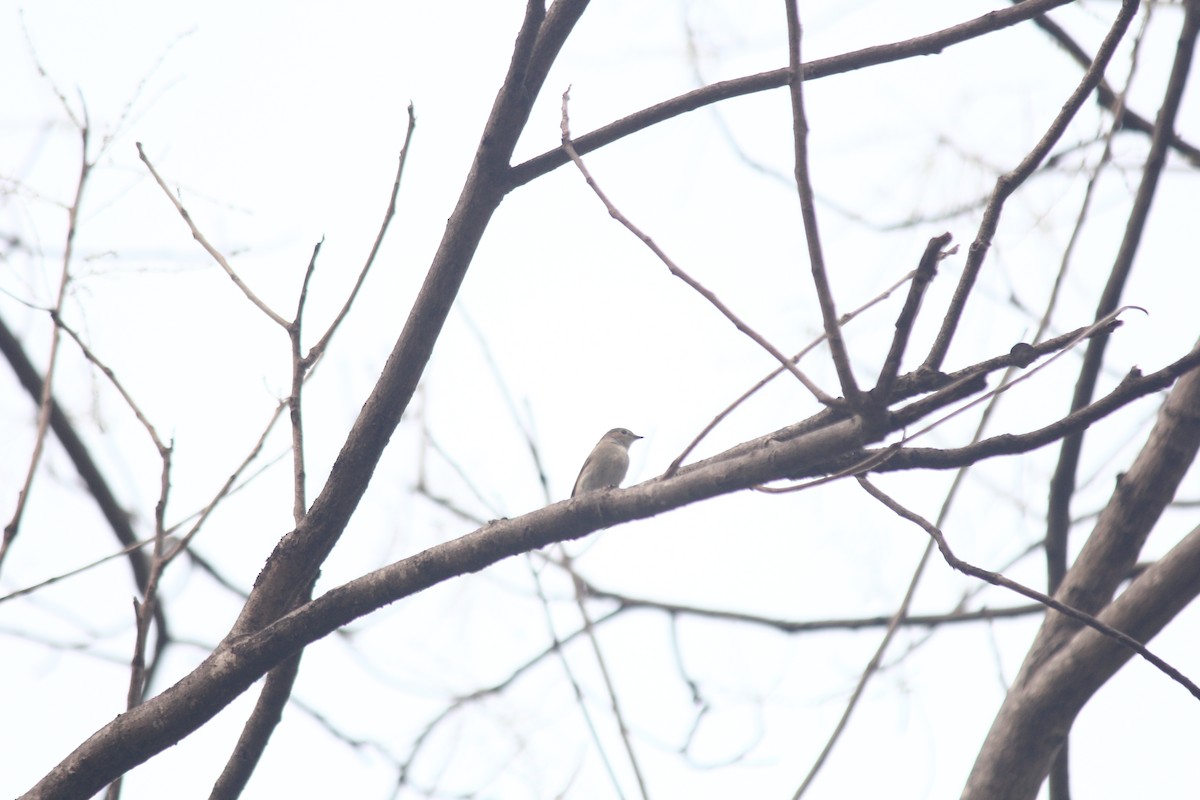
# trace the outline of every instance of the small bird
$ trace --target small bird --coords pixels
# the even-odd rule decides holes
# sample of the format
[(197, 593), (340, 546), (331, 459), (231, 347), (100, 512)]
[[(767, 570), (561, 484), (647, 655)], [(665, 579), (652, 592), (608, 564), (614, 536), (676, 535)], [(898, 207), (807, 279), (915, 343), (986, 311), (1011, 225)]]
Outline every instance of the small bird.
[(600, 439), (587, 458), (574, 485), (571, 496), (574, 497), (589, 492), (618, 486), (625, 476), (629, 465), (628, 447), (635, 441), (644, 438), (624, 428), (615, 428), (610, 430)]

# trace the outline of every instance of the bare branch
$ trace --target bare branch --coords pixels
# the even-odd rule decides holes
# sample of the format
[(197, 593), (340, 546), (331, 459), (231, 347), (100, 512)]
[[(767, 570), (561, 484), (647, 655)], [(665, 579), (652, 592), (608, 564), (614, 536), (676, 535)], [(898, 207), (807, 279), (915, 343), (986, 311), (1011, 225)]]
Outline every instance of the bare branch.
[(937, 265), (943, 256), (943, 250), (952, 238), (948, 232), (930, 240), (918, 265), (903, 308), (895, 324), (896, 332), (872, 393), (880, 404), (888, 403), (913, 326), (926, 290), (936, 274)]
[[(1200, 9), (1195, 2), (1187, 2), (1179, 41), (1138, 187), (1122, 239), (1096, 310), (1097, 319), (1108, 314), (1119, 305), (1141, 243), (1166, 158), (1188, 75), (1194, 60), (1195, 42), (1200, 25)], [(1064, 438), (1051, 484), (1051, 517), (1047, 535), (1047, 561), (1052, 580), (1059, 580), (1066, 571), (1067, 529), (1062, 525), (1069, 512), (1064, 513), (1063, 507), (1073, 493), (1082, 445), (1082, 431)], [(1070, 408), (1072, 412), (1088, 405), (1094, 395), (1108, 341), (1107, 335), (1088, 342), (1073, 394)]]
[[(739, 406), (777, 377), (786, 371), (781, 365), (756, 383), (714, 417), (693, 439), (672, 462), (662, 476), (668, 478), (677, 472), (685, 459), (712, 430)], [(878, 295), (842, 316), (838, 322), (839, 326), (845, 325), (868, 309), (890, 297), (894, 291), (917, 274), (913, 271), (904, 276)], [(796, 363), (826, 340), (826, 334), (821, 334), (792, 357), (791, 362)]]
[(911, 469), (917, 466), (939, 469), (962, 466), (982, 458), (1028, 452), (1061, 439), (1069, 433), (1084, 430), (1091, 424), (1139, 398), (1164, 389), (1200, 365), (1200, 350), (1194, 350), (1185, 356), (1148, 375), (1143, 375), (1138, 368), (1131, 369), (1119, 385), (1102, 398), (1044, 427), (1022, 434), (1001, 434), (965, 447), (936, 450), (932, 448), (906, 447), (889, 462), (889, 469)]
[[(3, 563), (11, 545), (18, 533), (28, 498), (41, 458), (53, 408), (53, 384), (60, 340), (58, 328), (54, 328), (51, 334), (51, 341), (44, 378), (42, 380), (34, 442), (23, 484), (17, 495), (17, 501), (11, 518), (4, 528), (0, 544), (0, 568)], [(65, 240), (56, 299), (53, 308), (54, 312), (61, 312), (68, 285), (71, 279), (71, 265), (75, 243), (80, 209), (84, 192), (92, 167), (88, 151), (90, 133), (85, 108), (82, 123), (77, 122), (81, 142), (80, 169), (75, 189), (75, 196), (68, 210)], [(64, 108), (70, 113), (69, 106), (60, 94)]]
[(405, 138), (399, 157), (397, 170), (387, 208), (372, 247), (354, 285), (343, 306), (320, 339), (309, 351), (304, 360), (310, 365), (325, 352), (330, 340), (349, 312), (377, 256), (395, 213), (398, 194), (416, 124), (414, 105), (410, 102), (407, 108), (408, 122)]
[(644, 233), (616, 208), (599, 187), (574, 149), (570, 139), (567, 111), (569, 90), (563, 93), (562, 113), (563, 147), (582, 174), (589, 186), (605, 206), (609, 214), (640, 240), (659, 258), (672, 274), (681, 279), (711, 304), (739, 330), (772, 356), (824, 405), (833, 405), (836, 401), (823, 391), (800, 371), (796, 364), (739, 317), (712, 292), (680, 268), (648, 235)]
[(168, 187), (146, 155), (142, 145), (139, 141), (136, 145), (139, 157), (149, 170), (160, 187), (172, 203), (189, 228), (194, 239), (203, 247), (225, 272), (246, 298), (276, 324), (285, 329), (288, 327), (288, 322), (276, 312), (264, 303), (242, 280), (231, 267), (225, 258), (203, 235), (192, 219), (189, 213), (176, 196)]
[[(897, 42), (865, 48), (860, 50), (807, 63), (804, 69), (804, 80), (812, 80), (914, 57), (939, 54), (949, 47), (1026, 21), (1059, 6), (1068, 5), (1072, 0), (1025, 0), (1011, 8), (992, 11), (966, 22), (932, 33)], [(790, 78), (790, 68), (785, 68), (716, 83), (684, 94), (635, 113), (573, 140), (574, 148), (581, 157), (627, 136), (674, 117), (723, 100), (786, 86)], [(508, 177), (510, 188), (515, 188), (568, 163), (571, 158), (560, 148), (555, 148), (512, 168)]]
[(922, 528), (933, 538), (947, 563), (953, 568), (965, 574), (1011, 590), (1039, 602), (1069, 618), (1083, 624), (1116, 641), (1138, 654), (1184, 688), (1196, 698), (1200, 700), (1200, 687), (1162, 659), (1152, 653), (1134, 638), (1102, 622), (1091, 615), (1005, 577), (970, 564), (956, 557), (949, 547), (941, 531), (918, 514), (908, 510), (861, 476), (857, 479), (866, 491), (894, 512)]
[[(529, 568), (543, 615), (552, 643), (550, 651), (556, 655), (566, 678), (572, 689), (573, 697), (611, 785), (619, 800), (624, 800), (624, 794), (621, 789), (620, 781), (610, 760), (594, 719), (589, 709), (582, 689), (563, 648), (564, 641), (560, 639), (555, 627), (549, 599), (546, 595), (540, 571), (533, 562), (532, 555), (527, 553), (526, 563)], [(586, 612), (583, 615), (583, 626), (577, 631), (577, 635), (586, 636), (595, 644), (595, 624)]]
[[(1111, 112), (1114, 118), (1114, 130), (1130, 130), (1149, 135), (1153, 133), (1155, 124), (1127, 107), (1125, 92), (1116, 92), (1106, 80), (1101, 80), (1096, 89), (1098, 103)], [(1032, 23), (1044, 31), (1079, 64), (1086, 69), (1094, 60), (1081, 45), (1047, 15), (1040, 15), (1032, 18)], [(1195, 165), (1200, 167), (1200, 149), (1186, 141), (1173, 130), (1170, 134), (1170, 146)], [(1009, 0), (1016, 5), (1024, 0)]]
[(607, 665), (607, 661), (600, 646), (593, 621), (587, 608), (585, 591), (579, 580), (571, 558), (564, 547), (560, 544), (557, 549), (560, 555), (559, 564), (571, 576), (574, 590), (574, 598), (584, 624), (583, 626), (605, 686), (613, 716), (618, 726), (618, 731), (636, 779), (642, 799), (648, 800), (649, 795), (645, 778), (632, 742), (630, 731), (620, 704), (617, 692)]
[[(1005, 201), (1035, 170), (1061, 136), (1088, 96), (1094, 91), (1136, 12), (1138, 0), (1122, 0), (1121, 9), (1102, 43), (1092, 64), (1043, 135), (1016, 167), (998, 178), (991, 198), (985, 210), (975, 239), (971, 244), (961, 277), (936, 339), (925, 361), (925, 366), (930, 369), (940, 369), (997, 229)], [(1021, 3), (1018, 8), (1028, 4)]]
[(812, 185), (808, 165), (808, 125), (804, 108), (803, 95), (804, 67), (801, 56), (802, 29), (796, 0), (785, 0), (789, 46), (789, 91), (793, 120), (794, 172), (812, 275), (832, 360), (838, 376), (843, 395), (852, 408), (860, 412), (866, 412), (839, 327), (836, 306), (828, 279), (819, 233)]

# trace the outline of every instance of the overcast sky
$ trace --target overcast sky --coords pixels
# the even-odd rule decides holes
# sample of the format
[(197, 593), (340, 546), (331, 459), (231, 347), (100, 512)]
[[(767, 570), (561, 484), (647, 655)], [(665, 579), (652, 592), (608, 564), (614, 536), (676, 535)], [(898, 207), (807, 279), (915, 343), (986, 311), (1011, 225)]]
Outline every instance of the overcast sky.
[[(340, 307), (380, 226), (412, 102), (418, 123), (391, 233), (355, 309), (310, 383), (306, 412), (310, 499), (317, 491), (399, 331), (456, 200), (511, 50), (524, 5), (510, 0), (455, 3), (0, 3), (0, 232), (6, 239), (0, 312), (42, 366), (63, 251), (65, 212), (78, 180), (80, 141), (62, 104), (90, 119), (93, 157), (107, 140), (84, 197), (65, 317), (118, 375), (175, 453), (169, 523), (200, 508), (252, 447), (290, 381), (286, 336), (244, 298), (200, 247), (137, 156), (135, 141), (261, 299), (289, 318), (314, 245), (323, 242), (306, 312), (310, 345)], [(412, 491), (419, 478), (479, 519), (517, 515), (565, 497), (590, 446), (613, 425), (637, 431), (628, 484), (658, 475), (707, 421), (775, 364), (612, 220), (574, 169), (563, 168), (511, 194), (493, 220), (415, 398), (350, 529), (322, 572), (320, 591), (476, 527)], [(942, 53), (808, 85), (814, 184), (840, 312), (870, 300), (914, 267), (928, 238), (949, 229), (964, 252), (978, 225), (978, 202), (1035, 142), (1080, 75), (1061, 52), (1028, 26)], [(501, 680), (550, 641), (525, 560), (515, 559), (383, 610), (308, 650), (295, 699), (246, 797), (391, 796), (397, 758), (450, 697)], [(786, 637), (764, 629), (681, 621), (682, 660), (715, 702), (685, 759), (676, 754), (694, 714), (665, 617), (646, 611), (604, 629), (656, 797), (790, 797), (828, 736), (881, 631)], [(786, 93), (775, 90), (695, 112), (624, 140), (586, 159), (610, 198), (676, 260), (784, 351), (795, 352), (821, 332), (791, 176), (791, 118)], [(890, 614), (898, 604), (926, 541), (847, 484), (781, 497), (738, 494), (598, 534), (578, 546), (581, 567), (603, 588), (653, 599), (800, 620)], [(1038, 621), (904, 634), (810, 796), (954, 797)], [(594, 2), (554, 68), (517, 152), (519, 161), (558, 146), (561, 96), (569, 85), (575, 135), (702, 84), (787, 65), (781, 2)], [(129, 571), (119, 561), (0, 608), (0, 796), (20, 793), (123, 707), (132, 634)], [(441, 728), (415, 768), (417, 786), (496, 797), (614, 797), (556, 661), (547, 660), (526, 681)], [(1072, 749), (1079, 797), (1176, 796), (1194, 780), (1196, 709), (1180, 688), (1136, 660), (1082, 712)], [(997, 354), (1031, 335), (1079, 205), (1083, 170), (1043, 174), (1011, 204), (948, 368)], [(1109, 349), (1108, 387), (1134, 364), (1149, 370), (1183, 354), (1194, 339), (1196, 173), (1177, 164), (1164, 183), (1147, 245), (1126, 297), (1151, 313), (1131, 316)], [(1005, 568), (1042, 537), (1045, 484), (1056, 449), (988, 463), (972, 474), (946, 528), (961, 555), (993, 569)], [(19, 540), (0, 573), (0, 596), (111, 553), (116, 547), (60, 450), (50, 446)], [(158, 493), (158, 458), (137, 420), (67, 344), (55, 384), (145, 535)], [(211, 520), (195, 548), (235, 585), (248, 590), (275, 542), (291, 528), (290, 460), (282, 457)], [(1005, 5), (974, 2), (903, 3), (802, 3), (808, 59), (933, 31)], [(1103, 184), (1051, 333), (1087, 324), (1138, 174), (1145, 139), (1118, 139), (1115, 171)], [(253, 690), (195, 734), (130, 775), (126, 798), (206, 796), (254, 699)], [(155, 692), (184, 675), (228, 629), (240, 603), (202, 571), (181, 562), (163, 586), (178, 638)], [(1157, 399), (1127, 408), (1091, 440), (1076, 515), (1094, 512), (1144, 439)], [(818, 406), (796, 382), (782, 379), (700, 445), (698, 458), (813, 414)], [(0, 367), (1, 508), (6, 519), (32, 447), (31, 403)], [(999, 409), (993, 430), (1029, 430), (1065, 412), (1074, 362), (1066, 359)], [(1130, 105), (1152, 119), (1177, 29), (1176, 10), (1162, 9), (1148, 36)], [(899, 305), (896, 297), (847, 329), (863, 383), (876, 374)], [(974, 584), (935, 562), (915, 601), (918, 614), (948, 612)], [(1155, 651), (1193, 676), (1200, 671), (1193, 609), (1155, 641)], [(893, 476), (885, 483), (932, 519), (952, 475)], [(1093, 51), (1116, 5), (1092, 2), (1060, 16)], [(963, 264), (960, 252), (930, 291), (915, 353), (925, 346)], [(1090, 103), (1064, 141), (1090, 141), (1108, 122)], [(926, 445), (964, 444), (977, 422), (971, 416), (934, 431)], [(581, 646), (574, 663), (604, 712), (596, 669)], [(830, 392), (836, 382), (822, 350), (803, 365)], [(520, 428), (532, 431), (550, 484), (546, 498)], [(351, 749), (299, 706), (311, 707), (343, 734), (380, 745)], [(1012, 565), (1013, 578), (1041, 585), (1039, 557)], [(991, 589), (970, 607), (1016, 605), (1019, 598)], [(1166, 520), (1159, 553), (1195, 520)], [(571, 603), (555, 608), (560, 635), (578, 626)], [(282, 428), (267, 442), (264, 463), (287, 452)], [(1178, 127), (1200, 139), (1195, 102)], [(547, 573), (557, 599), (570, 599), (570, 584)], [(425, 428), (445, 457), (421, 444)], [(1092, 163), (1086, 147), (1069, 164)]]

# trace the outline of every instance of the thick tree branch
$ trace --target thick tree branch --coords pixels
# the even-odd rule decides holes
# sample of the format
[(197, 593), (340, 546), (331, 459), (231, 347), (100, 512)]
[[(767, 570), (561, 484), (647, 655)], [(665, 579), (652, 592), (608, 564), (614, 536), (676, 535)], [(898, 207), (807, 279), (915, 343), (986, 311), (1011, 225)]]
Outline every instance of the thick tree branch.
[[(1105, 316), (1118, 306), (1144, 234), (1146, 224), (1165, 162), (1188, 75), (1194, 60), (1195, 41), (1200, 24), (1200, 9), (1195, 2), (1188, 2), (1173, 65), (1159, 112), (1146, 161), (1118, 252), (1096, 309), (1096, 319)], [(1064, 438), (1051, 484), (1046, 541), (1047, 570), (1051, 588), (1056, 588), (1066, 572), (1070, 512), (1069, 507), (1075, 488), (1075, 479), (1083, 443), (1082, 431)], [(1092, 338), (1087, 345), (1071, 403), (1071, 412), (1086, 406), (1094, 395), (1108, 341), (1108, 335)]]
[[(1179, 381), (1166, 400), (1145, 446), (1126, 473), (1084, 547), (1054, 596), (1145, 643), (1200, 591), (1200, 532), (1194, 532), (1175, 549), (1189, 554), (1150, 567), (1113, 603), (1112, 597), (1200, 449), (1200, 372), (1192, 372)], [(1089, 698), (1128, 658), (1090, 639), (1073, 620), (1049, 613), (1004, 702), (974, 766), (964, 797), (1013, 800), (1034, 797), (1057, 749), (1063, 743), (1075, 717)], [(1083, 651), (1106, 654), (1103, 659), (1082, 658)], [(1139, 595), (1129, 595), (1139, 585)]]
[[(145, 543), (140, 541), (132, 526), (130, 513), (121, 505), (89, 450), (56, 399), (51, 398), (49, 424), (113, 533), (123, 547), (138, 590), (144, 593), (150, 576), (150, 560), (142, 548)], [(35, 402), (41, 397), (43, 389), (42, 377), (29, 359), (20, 342), (2, 318), (0, 318), (0, 352), (10, 365), (22, 386)], [(157, 632), (155, 664), (159, 652), (171, 640), (161, 599), (155, 606), (154, 615)]]
[[(337, 541), (358, 504), (383, 451), (412, 396), (487, 225), (507, 190), (503, 175), (550, 63), (545, 54), (562, 46), (570, 27), (587, 6), (583, 0), (556, 2), (550, 17), (544, 19), (541, 4), (531, 1), (514, 47), (513, 58), (484, 130), (471, 171), (410, 314), (375, 387), (367, 399), (331, 471), (330, 478), (295, 531), (285, 537), (269, 559), (235, 627), (235, 636), (258, 629), (288, 609), (295, 588), (306, 586)], [(535, 41), (539, 57), (533, 69)]]
[[(302, 522), (282, 540), (265, 566), (229, 638), (209, 659), (174, 687), (113, 722), (88, 740), (31, 791), (30, 797), (87, 795), (117, 776), (192, 731), (251, 684), (240, 680), (248, 673), (230, 668), (231, 645), (286, 613), (312, 582), (321, 563), (335, 545), (363, 495), (379, 459), (412, 396), (489, 220), (511, 186), (504, 179), (514, 148), (553, 60), (588, 3), (584, 0), (558, 0), (547, 17), (542, 3), (531, 1), (514, 47), (513, 58), (488, 120), (468, 179), (407, 321), (375, 387), (365, 403), (331, 471), (329, 479)], [(220, 703), (198, 711), (191, 698), (209, 692)]]

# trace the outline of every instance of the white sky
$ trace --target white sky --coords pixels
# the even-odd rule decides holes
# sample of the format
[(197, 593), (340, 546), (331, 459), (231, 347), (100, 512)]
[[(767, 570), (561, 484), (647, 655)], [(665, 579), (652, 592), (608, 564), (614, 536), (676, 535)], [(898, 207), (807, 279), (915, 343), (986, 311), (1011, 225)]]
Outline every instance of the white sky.
[[(136, 157), (138, 141), (205, 233), (266, 302), (288, 317), (314, 244), (325, 238), (307, 312), (311, 342), (339, 306), (374, 238), (390, 190), (411, 100), (419, 121), (391, 234), (357, 307), (310, 385), (306, 409), (310, 496), (314, 496), (400, 329), (459, 191), (519, 26), (522, 3), (27, 3), (0, 0), (0, 234), (17, 236), (0, 273), (0, 312), (42, 364), (49, 344), (45, 315), (20, 303), (52, 303), (80, 148), (52, 87), (77, 111), (86, 102), (94, 143), (114, 134), (87, 190), (65, 316), (119, 375), (160, 432), (176, 442), (170, 522), (203, 505), (251, 446), (288, 383), (287, 340), (208, 259)], [(611, 220), (574, 170), (562, 169), (512, 193), (493, 220), (416, 398), (342, 544), (323, 570), (321, 590), (473, 528), (414, 494), (422, 421), (483, 497), (479, 503), (446, 462), (426, 453), (429, 485), (481, 517), (517, 515), (546, 503), (504, 392), (535, 432), (555, 500), (567, 495), (583, 457), (604, 430), (619, 424), (640, 433), (628, 482), (654, 477), (715, 413), (774, 364)], [(843, 312), (869, 299), (914, 267), (928, 238), (949, 229), (965, 254), (979, 213), (885, 230), (878, 227), (957, 208), (984, 195), (1038, 138), (1080, 73), (1028, 26), (928, 57), (807, 85), (812, 162), (831, 277)], [(662, 614), (638, 611), (602, 631), (655, 797), (790, 797), (830, 732), (881, 631), (786, 637), (765, 630), (683, 620), (678, 628), (687, 668), (714, 703), (687, 763), (675, 754), (694, 716)], [(801, 620), (888, 614), (898, 603), (925, 539), (841, 483), (795, 496), (731, 496), (593, 536), (578, 564), (601, 587), (643, 597)], [(793, 189), (735, 155), (719, 121), (749, 156), (784, 177), (791, 173), (789, 102), (780, 90), (683, 116), (586, 158), (611, 199), (687, 269), (784, 351), (796, 351), (820, 331)], [(548, 643), (525, 560), (515, 559), (361, 619), (353, 645), (337, 636), (308, 649), (295, 696), (349, 735), (381, 743), (399, 757), (448, 696), (499, 680)], [(901, 636), (810, 797), (938, 798), (956, 795), (1036, 624), (1025, 621)], [(0, 797), (22, 791), (123, 707), (132, 634), (128, 570), (114, 563), (0, 610)], [(697, 86), (685, 31), (693, 28), (705, 82), (785, 66), (782, 3), (614, 1), (590, 7), (551, 75), (518, 150), (521, 160), (558, 145), (560, 93), (570, 84), (576, 135)], [(494, 797), (550, 797), (575, 778), (569, 797), (613, 797), (556, 662), (549, 660), (510, 690), (442, 728), (416, 769), (417, 785)], [(1192, 785), (1197, 710), (1180, 687), (1135, 661), (1083, 711), (1071, 743), (1078, 797), (1181, 796)], [(1070, 169), (1042, 176), (1012, 201), (948, 368), (1006, 351), (1034, 329), (1086, 179)], [(1111, 342), (1107, 388), (1135, 363), (1148, 372), (1185, 353), (1195, 338), (1195, 171), (1170, 169), (1127, 299), (1143, 307)], [(999, 569), (1041, 537), (1046, 482), (1056, 449), (988, 463), (972, 474), (945, 530), (963, 558)], [(58, 447), (49, 447), (21, 535), (0, 576), (0, 595), (103, 556), (115, 546)], [(345, 748), (293, 705), (246, 797), (389, 797), (395, 772), (375, 750)], [(66, 345), (56, 385), (143, 533), (150, 533), (159, 472), (153, 447), (111, 389)], [(245, 589), (291, 521), (289, 462), (284, 458), (213, 518), (195, 547)], [(808, 59), (939, 29), (1005, 4), (902, 3), (803, 3)], [(1118, 172), (1105, 179), (1055, 320), (1055, 333), (1088, 323), (1137, 179), (1144, 137), (1117, 140)], [(254, 699), (251, 691), (203, 729), (130, 775), (125, 798), (206, 796)], [(1144, 440), (1157, 400), (1126, 409), (1090, 438), (1075, 515), (1093, 512)], [(163, 587), (181, 639), (211, 645), (227, 630), (238, 604), (202, 573), (181, 563)], [(809, 415), (817, 407), (800, 387), (783, 380), (712, 434), (701, 457)], [(1076, 360), (1069, 356), (1003, 403), (991, 430), (1028, 431), (1065, 410)], [(32, 405), (2, 369), (0, 505), (6, 520), (29, 457)], [(1130, 105), (1152, 119), (1177, 29), (1176, 10), (1163, 9), (1150, 30)], [(900, 297), (848, 329), (861, 384), (874, 381)], [(881, 478), (880, 484), (929, 518), (937, 514), (951, 474)], [(1200, 674), (1194, 609), (1153, 642), (1154, 650), (1191, 676)], [(947, 612), (972, 585), (935, 561), (914, 610)], [(963, 253), (943, 264), (909, 360), (922, 353), (962, 265)], [(1093, 3), (1058, 16), (1093, 50), (1117, 4)], [(1160, 554), (1196, 521), (1186, 512), (1166, 517), (1148, 550)], [(607, 725), (595, 665), (581, 645), (570, 656)], [(159, 691), (197, 663), (201, 649), (173, 648)], [(1090, 103), (1063, 141), (1087, 141), (1107, 124)], [(964, 444), (975, 417), (938, 429), (926, 445)], [(1011, 576), (1040, 587), (1042, 562), (1026, 558)], [(836, 384), (821, 352), (804, 364), (827, 389)], [(554, 606), (560, 634), (578, 626), (570, 602)], [(631, 797), (635, 790), (610, 729), (605, 738)], [(1178, 129), (1200, 141), (1194, 101)], [(1000, 608), (1020, 599), (990, 589), (981, 603)], [(499, 388), (475, 329), (506, 383)], [(1128, 71), (1124, 50), (1109, 76)], [(266, 449), (284, 453), (282, 430)]]

